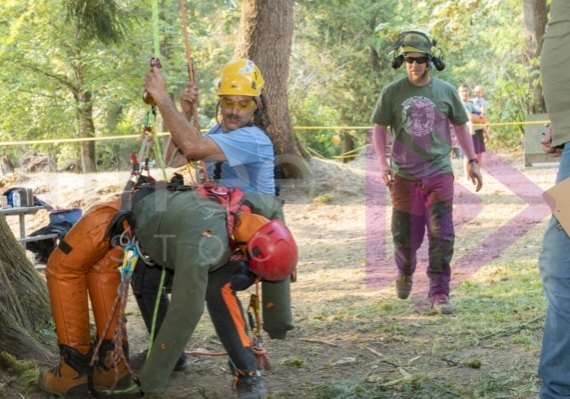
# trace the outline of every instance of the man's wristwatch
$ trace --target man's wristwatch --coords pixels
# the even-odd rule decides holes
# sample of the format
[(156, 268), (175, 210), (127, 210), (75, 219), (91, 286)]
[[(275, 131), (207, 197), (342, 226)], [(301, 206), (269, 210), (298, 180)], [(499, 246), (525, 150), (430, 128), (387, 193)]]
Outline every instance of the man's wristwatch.
[(475, 157), (474, 159), (470, 159), (468, 162), (469, 164), (473, 163), (478, 164), (478, 161)]

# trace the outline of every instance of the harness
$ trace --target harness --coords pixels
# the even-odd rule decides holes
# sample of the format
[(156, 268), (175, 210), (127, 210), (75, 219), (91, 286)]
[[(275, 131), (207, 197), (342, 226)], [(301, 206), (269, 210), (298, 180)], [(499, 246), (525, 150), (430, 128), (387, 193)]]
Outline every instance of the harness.
[(230, 238), (230, 244), (233, 250), (237, 248), (235, 244), (234, 235), (235, 227), (237, 220), (237, 216), (239, 212), (244, 212), (251, 213), (251, 209), (247, 205), (243, 204), (244, 192), (238, 188), (233, 188), (231, 189), (211, 183), (204, 183), (194, 187), (197, 193), (203, 196), (216, 198), (226, 210), (226, 223), (228, 234)]

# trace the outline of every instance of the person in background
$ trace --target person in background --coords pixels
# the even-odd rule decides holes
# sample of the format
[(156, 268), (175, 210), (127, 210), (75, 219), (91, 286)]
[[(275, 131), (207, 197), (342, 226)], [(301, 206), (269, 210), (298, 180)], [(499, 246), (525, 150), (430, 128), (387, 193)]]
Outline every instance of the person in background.
[[(475, 110), (475, 106), (469, 95), (469, 88), (466, 84), (459, 86), (458, 91), (466, 111), (469, 118), (468, 124), (478, 165), (480, 168), (482, 161), (482, 155), (486, 150), (484, 132), (480, 125), (487, 122), (486, 117)], [(465, 166), (466, 179), (469, 179), (468, 170), (468, 165), (466, 159)]]
[[(468, 160), (468, 173), (478, 192), (482, 186), (482, 179), (466, 124), (469, 120), (455, 88), (448, 83), (431, 76), (430, 71), (433, 67), (441, 71), (445, 66), (443, 60), (431, 53), (435, 45), (425, 33), (417, 31), (408, 31), (400, 34), (390, 50), (394, 52), (393, 67), (398, 68), (404, 63), (407, 72), (406, 76), (385, 86), (380, 95), (372, 114), (374, 147), (379, 160), (380, 172), (384, 182), (390, 189), (392, 204), (392, 231), (398, 275), (396, 282), (396, 295), (404, 300), (410, 295), (417, 260), (416, 253), (420, 247), (427, 227), (429, 246), (429, 263), (427, 270), (431, 307), (441, 314), (453, 314), (453, 307), (449, 300), (451, 272), (450, 264), (453, 254), (455, 236), (452, 217), (454, 176), (449, 154), (452, 148), (451, 125), (455, 133), (458, 143)], [(386, 143), (388, 126), (394, 139), (389, 164), (386, 158)]]
[[(474, 88), (475, 99), (474, 97), (472, 100), (474, 107), (474, 111), (480, 113), (478, 114), (487, 117), (487, 100), (483, 97), (484, 93), (483, 86), (479, 85)], [(484, 135), (486, 141), (490, 141), (491, 137), (487, 126), (483, 124), (483, 128), (482, 128)]]
[[(539, 269), (542, 277), (544, 293), (548, 302), (544, 327), (543, 340), (538, 370), (542, 383), (540, 390), (540, 399), (570, 399), (570, 333), (570, 259), (570, 238), (553, 215), (545, 231), (542, 248), (539, 258)], [(545, 102), (551, 125), (541, 142), (544, 151), (561, 158), (556, 179), (557, 184), (570, 176), (570, 102), (570, 76), (562, 66), (570, 63), (570, 2), (563, 0), (552, 0), (550, 7), (550, 19), (544, 39), (540, 60), (540, 69)]]

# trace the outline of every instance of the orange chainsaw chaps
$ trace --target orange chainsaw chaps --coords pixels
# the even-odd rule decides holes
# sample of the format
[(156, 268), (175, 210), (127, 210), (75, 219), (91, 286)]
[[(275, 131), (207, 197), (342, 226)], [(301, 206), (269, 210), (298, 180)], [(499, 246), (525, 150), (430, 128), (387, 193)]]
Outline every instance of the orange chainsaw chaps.
[[(87, 274), (87, 284), (97, 331), (98, 339), (103, 333), (111, 313), (115, 308), (115, 301), (118, 294), (118, 287), (121, 283), (121, 275), (117, 267), (122, 263), (123, 247), (115, 247), (107, 252), (105, 256), (91, 268)], [(104, 338), (109, 340), (113, 338), (113, 328), (109, 328), (106, 332)], [(110, 323), (111, 327), (116, 326), (117, 322), (118, 312), (114, 312), (114, 316)]]
[[(90, 348), (89, 317), (87, 290), (94, 290), (89, 293), (92, 301), (101, 302), (93, 305), (94, 312), (97, 310), (97, 322), (98, 332), (102, 330), (99, 325), (110, 298), (110, 290), (116, 296), (117, 285), (120, 281), (120, 275), (117, 269), (122, 260), (122, 247), (110, 248), (110, 239), (106, 235), (109, 224), (120, 207), (120, 200), (96, 205), (89, 209), (72, 228), (48, 258), (46, 269), (46, 276), (53, 314), (59, 343), (67, 345), (85, 354)], [(108, 313), (103, 316), (108, 318)]]
[[(60, 244), (52, 253), (48, 259), (47, 269), (51, 267), (57, 272), (81, 272), (85, 273), (96, 263), (107, 254), (110, 248), (110, 239), (106, 235), (109, 224), (115, 214), (120, 208), (120, 200), (118, 200), (93, 206), (87, 211), (71, 229), (63, 239), (65, 245)], [(66, 248), (65, 252), (62, 248)]]

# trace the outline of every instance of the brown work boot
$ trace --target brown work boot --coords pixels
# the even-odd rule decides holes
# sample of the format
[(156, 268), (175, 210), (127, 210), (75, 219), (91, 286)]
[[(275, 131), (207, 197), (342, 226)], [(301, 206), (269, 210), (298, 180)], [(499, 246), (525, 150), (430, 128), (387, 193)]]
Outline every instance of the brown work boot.
[(90, 370), (89, 364), (91, 359), (92, 353), (84, 354), (66, 345), (60, 344), (60, 365), (40, 372), (38, 382), (41, 389), (50, 393), (57, 395), (66, 399), (83, 399), (87, 398), (89, 394), (88, 381), (88, 374)]
[[(98, 356), (93, 368), (93, 385), (96, 390), (105, 390), (113, 388), (113, 387), (120, 390), (130, 387), (133, 382), (130, 374), (123, 360), (119, 360), (117, 365), (118, 371), (118, 378), (116, 381), (116, 371), (113, 363), (114, 345), (112, 341), (108, 340), (104, 340), (101, 345)], [(123, 342), (123, 349), (126, 359), (129, 355), (128, 346), (128, 342)]]
[(436, 294), (431, 297), (431, 307), (437, 312), (441, 314), (453, 314), (454, 309), (452, 305), (449, 301), (449, 297), (444, 294)]

